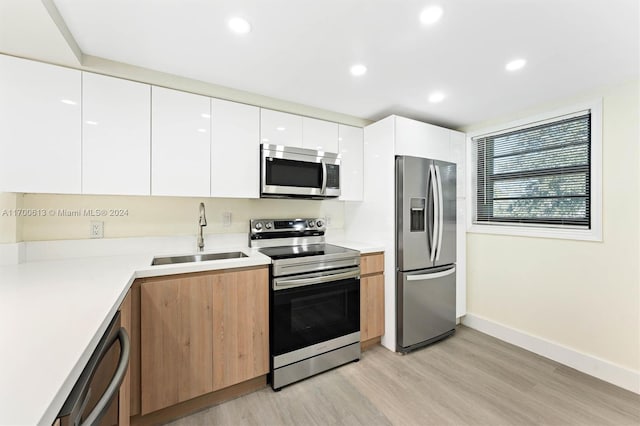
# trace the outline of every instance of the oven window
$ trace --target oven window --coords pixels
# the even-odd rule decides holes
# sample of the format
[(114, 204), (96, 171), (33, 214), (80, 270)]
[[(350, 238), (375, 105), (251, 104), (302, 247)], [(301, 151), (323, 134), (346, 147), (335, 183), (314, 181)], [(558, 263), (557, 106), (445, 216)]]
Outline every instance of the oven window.
[(274, 302), (272, 315), (272, 355), (279, 355), (308, 346), (355, 332), (360, 331), (360, 311), (359, 288), (360, 284), (358, 279), (348, 279), (325, 284), (305, 286), (286, 290), (280, 290), (273, 293)]
[(321, 163), (317, 163), (302, 161), (298, 161), (275, 158), (268, 158), (266, 162), (266, 185), (302, 187), (317, 188), (322, 188), (322, 167)]

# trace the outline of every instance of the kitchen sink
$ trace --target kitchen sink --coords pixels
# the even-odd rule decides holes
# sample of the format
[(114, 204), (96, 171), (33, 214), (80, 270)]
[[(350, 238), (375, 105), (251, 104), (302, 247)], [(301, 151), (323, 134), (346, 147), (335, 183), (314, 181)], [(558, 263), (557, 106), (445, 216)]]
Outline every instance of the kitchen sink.
[(151, 266), (159, 265), (165, 265), (183, 263), (199, 262), (215, 260), (232, 259), (248, 257), (245, 253), (237, 251), (235, 252), (212, 253), (206, 254), (199, 254), (179, 256), (161, 257), (154, 257)]

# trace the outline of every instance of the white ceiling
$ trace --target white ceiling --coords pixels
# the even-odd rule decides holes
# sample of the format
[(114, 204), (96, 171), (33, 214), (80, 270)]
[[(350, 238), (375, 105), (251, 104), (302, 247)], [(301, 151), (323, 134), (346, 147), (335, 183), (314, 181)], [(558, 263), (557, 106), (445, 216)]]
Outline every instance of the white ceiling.
[[(373, 120), (394, 113), (452, 127), (462, 127), (636, 77), (640, 74), (639, 0), (243, 0), (53, 0), (83, 53)], [(440, 4), (445, 12), (440, 22), (424, 27), (418, 19), (422, 8), (432, 4)], [(252, 33), (240, 36), (228, 32), (226, 20), (239, 14), (252, 24)], [(526, 57), (527, 67), (515, 73), (505, 72), (505, 62), (516, 57)], [(349, 74), (349, 67), (358, 61), (367, 65), (368, 73), (359, 79)], [(448, 96), (442, 103), (432, 104), (427, 101), (428, 95), (438, 89)]]

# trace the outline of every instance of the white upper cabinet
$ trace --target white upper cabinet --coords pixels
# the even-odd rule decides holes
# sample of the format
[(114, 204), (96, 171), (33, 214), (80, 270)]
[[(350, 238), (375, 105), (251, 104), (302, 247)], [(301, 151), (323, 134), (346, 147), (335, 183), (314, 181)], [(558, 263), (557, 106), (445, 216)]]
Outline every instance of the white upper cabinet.
[(303, 117), (303, 137), (302, 139), (304, 148), (333, 153), (338, 153), (339, 147), (338, 139), (339, 135), (338, 124), (330, 122), (307, 117)]
[(297, 115), (261, 108), (260, 113), (261, 117), (260, 122), (260, 138), (262, 143), (295, 147), (303, 148), (303, 118)]
[(457, 197), (466, 197), (466, 193), (465, 189), (466, 185), (466, 135), (461, 132), (452, 130), (450, 133), (451, 137), (450, 139), (451, 153), (453, 160), (457, 165)]
[(151, 191), (152, 195), (195, 196), (209, 196), (211, 177), (210, 173), (211, 143), (211, 99), (207, 97), (153, 86), (152, 91), (152, 136)]
[(79, 194), (81, 190), (81, 71), (0, 55), (0, 191), (39, 193), (70, 193)]
[(401, 117), (395, 117), (396, 134), (395, 147), (396, 155), (405, 155), (453, 162), (450, 149), (450, 130), (448, 129), (417, 121)]
[(259, 198), (260, 148), (260, 108), (254, 106), (217, 99), (212, 99), (212, 138), (211, 161), (211, 197)]
[(339, 152), (342, 157), (340, 176), (341, 195), (339, 199), (345, 201), (363, 201), (363, 129), (361, 128), (339, 124)]
[(82, 99), (83, 120), (82, 127), (82, 193), (90, 194), (150, 195), (150, 125), (151, 89), (149, 85), (96, 74), (83, 72)]

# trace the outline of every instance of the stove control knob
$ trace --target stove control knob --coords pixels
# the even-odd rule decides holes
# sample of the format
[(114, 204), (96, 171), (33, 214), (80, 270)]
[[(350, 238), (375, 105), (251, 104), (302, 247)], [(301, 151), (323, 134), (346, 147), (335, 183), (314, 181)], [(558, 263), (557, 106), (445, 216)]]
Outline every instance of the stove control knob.
[(319, 219), (318, 219), (316, 223), (317, 227), (321, 228), (322, 226), (323, 228), (324, 224), (323, 220)]
[(257, 222), (254, 226), (257, 231), (261, 230), (263, 226), (261, 222)]
[(308, 220), (308, 222), (307, 223), (309, 227), (313, 227), (316, 226), (316, 222), (313, 220)]
[(272, 228), (272, 224), (270, 222), (266, 222), (265, 224), (265, 228), (268, 230)]

